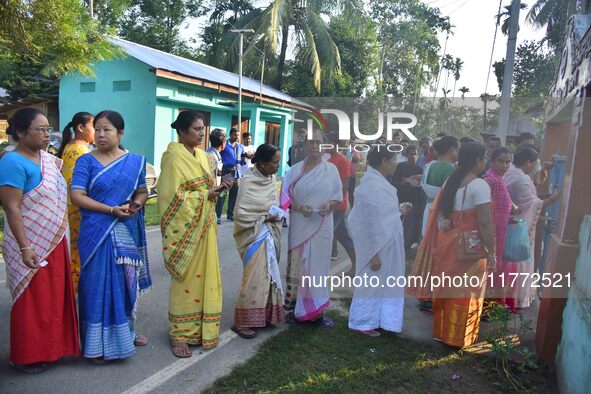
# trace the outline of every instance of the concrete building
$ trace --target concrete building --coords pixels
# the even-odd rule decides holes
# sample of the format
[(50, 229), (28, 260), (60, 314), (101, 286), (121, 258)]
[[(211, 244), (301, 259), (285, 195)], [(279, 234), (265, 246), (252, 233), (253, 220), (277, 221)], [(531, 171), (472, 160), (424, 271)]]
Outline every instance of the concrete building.
[[(126, 149), (144, 156), (159, 169), (161, 157), (169, 142), (176, 140), (176, 133), (170, 126), (180, 111), (192, 109), (202, 112), (206, 116), (207, 135), (212, 128), (222, 128), (227, 132), (238, 124), (238, 75), (197, 62), (114, 37), (111, 42), (122, 49), (126, 56), (107, 61), (98, 62), (94, 66), (95, 77), (91, 78), (73, 74), (63, 77), (60, 82), (59, 101), (60, 124), (63, 128), (76, 112), (83, 111), (94, 113), (107, 109), (119, 111), (125, 119), (125, 134), (122, 143)], [(295, 100), (284, 93), (250, 78), (243, 78), (242, 132), (249, 131), (252, 135), (252, 143), (255, 147), (263, 143), (273, 143), (281, 148), (283, 157), (279, 174), (283, 174), (287, 168), (287, 152), (292, 140)]]

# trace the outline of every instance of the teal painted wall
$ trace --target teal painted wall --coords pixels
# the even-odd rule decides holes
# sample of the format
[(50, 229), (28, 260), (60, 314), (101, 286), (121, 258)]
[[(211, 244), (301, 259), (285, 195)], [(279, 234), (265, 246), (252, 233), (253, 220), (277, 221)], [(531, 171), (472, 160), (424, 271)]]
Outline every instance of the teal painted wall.
[[(156, 77), (154, 73), (149, 71), (149, 66), (131, 57), (98, 63), (94, 66), (95, 78), (89, 78), (78, 75), (66, 75), (60, 81), (59, 105), (61, 129), (68, 123), (76, 112), (85, 111), (96, 114), (102, 110), (108, 109), (120, 112), (125, 120), (125, 133), (122, 143), (126, 149), (134, 153), (144, 155), (149, 163), (154, 163), (154, 133), (156, 98)], [(113, 81), (131, 81), (131, 91), (113, 91)], [(80, 85), (84, 82), (95, 82), (95, 92), (80, 92)]]
[(573, 283), (570, 288), (567, 303), (563, 313), (562, 334), (561, 342), (558, 347), (556, 359), (557, 371), (560, 393), (589, 393), (591, 389), (591, 240), (591, 216), (584, 217), (579, 236), (580, 253), (577, 260)]

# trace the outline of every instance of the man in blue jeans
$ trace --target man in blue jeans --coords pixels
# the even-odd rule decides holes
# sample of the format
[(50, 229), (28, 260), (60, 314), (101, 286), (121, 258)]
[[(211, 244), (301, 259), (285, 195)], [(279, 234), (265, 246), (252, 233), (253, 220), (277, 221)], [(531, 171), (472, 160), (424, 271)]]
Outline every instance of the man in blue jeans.
[[(236, 129), (232, 128), (230, 131), (230, 138), (224, 149), (220, 152), (222, 160), (222, 176), (228, 174), (232, 174), (235, 179), (235, 182), (228, 192), (228, 199), (227, 218), (229, 221), (233, 221), (233, 212), (238, 192), (239, 180), (244, 174), (242, 172), (242, 165), (246, 164), (245, 158), (251, 158), (248, 153), (245, 153), (244, 146), (238, 142), (238, 134)], [(225, 195), (219, 197), (216, 206), (216, 213), (219, 224), (221, 220), (222, 211), (225, 200)]]

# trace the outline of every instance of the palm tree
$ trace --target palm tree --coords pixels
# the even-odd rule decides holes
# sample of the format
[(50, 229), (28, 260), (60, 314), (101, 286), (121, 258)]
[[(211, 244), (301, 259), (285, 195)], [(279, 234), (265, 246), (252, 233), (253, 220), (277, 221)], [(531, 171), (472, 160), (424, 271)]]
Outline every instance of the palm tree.
[(591, 0), (537, 0), (528, 13), (527, 18), (529, 23), (538, 28), (542, 27), (546, 27), (546, 38), (552, 48), (558, 52), (561, 50), (563, 44), (564, 36), (568, 20), (572, 14), (589, 12), (591, 9)]
[[(446, 37), (443, 52), (441, 59), (441, 65), (443, 64), (443, 60), (446, 56), (447, 52), (447, 46), (450, 35), (453, 35), (453, 29), (455, 26), (451, 24), (449, 16), (444, 17), (446, 22), (443, 30), (446, 34)], [(439, 86), (440, 79), (443, 68), (438, 65), (437, 69), (433, 71), (436, 76), (433, 101), (434, 102)]]
[(456, 86), (457, 82), (460, 78), (460, 72), (462, 68), (464, 63), (460, 58), (456, 57), (455, 61), (453, 65), (454, 81), (453, 93), (452, 98), (453, 99), (455, 98)]
[[(501, 25), (501, 32), (505, 35), (509, 34), (508, 33), (511, 16), (511, 7), (510, 5), (508, 6), (504, 6), (505, 11), (502, 12), (496, 16), (495, 17), (497, 20), (497, 25)], [(521, 2), (520, 7), (521, 10), (525, 10), (528, 6), (527, 4)], [(504, 17), (506, 18), (504, 19), (501, 24), (501, 18)], [(518, 26), (518, 32), (520, 28)]]
[(495, 100), (499, 97), (497, 95), (493, 95), (485, 93), (484, 93), (480, 95), (480, 99), (483, 101), (484, 105), (483, 127), (483, 131), (486, 131), (488, 124), (487, 103)]
[(445, 84), (443, 89), (447, 90), (450, 71), (453, 71), (455, 61), (452, 55), (448, 54), (442, 58), (442, 69), (446, 69), (446, 79)]
[[(216, 5), (210, 17), (210, 21), (218, 23), (223, 22), (231, 26), (237, 23), (238, 18), (252, 11), (254, 8), (249, 0), (226, 0), (222, 1), (216, 2)], [(232, 14), (228, 17), (226, 16), (228, 13)]]
[(465, 98), (465, 94), (470, 92), (470, 89), (469, 88), (464, 86), (457, 90), (460, 91), (462, 93), (461, 98), (463, 99)]
[[(255, 32), (253, 38), (246, 50), (247, 52), (260, 41), (264, 41), (270, 50), (275, 53), (279, 50), (279, 56), (274, 86), (281, 90), (288, 46), (290, 41), (290, 28), (295, 46), (293, 51), (295, 58), (307, 65), (313, 77), (313, 82), (316, 89), (320, 93), (322, 72), (340, 74), (340, 56), (339, 51), (331, 36), (330, 32), (324, 18), (328, 17), (338, 11), (342, 11), (360, 7), (356, 0), (345, 0), (344, 2), (337, 0), (273, 0), (269, 6), (259, 15), (243, 26), (245, 28), (252, 28)], [(235, 57), (238, 39), (236, 38), (229, 53), (231, 63)]]

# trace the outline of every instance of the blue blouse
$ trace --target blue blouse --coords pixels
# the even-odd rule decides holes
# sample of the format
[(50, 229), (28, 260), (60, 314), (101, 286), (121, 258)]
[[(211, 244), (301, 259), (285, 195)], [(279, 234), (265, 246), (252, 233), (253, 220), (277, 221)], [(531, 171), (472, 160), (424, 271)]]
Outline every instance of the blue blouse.
[(41, 183), (42, 179), (41, 166), (17, 152), (9, 152), (4, 155), (0, 161), (0, 186), (11, 186), (21, 190), (25, 193), (27, 193), (35, 188)]

